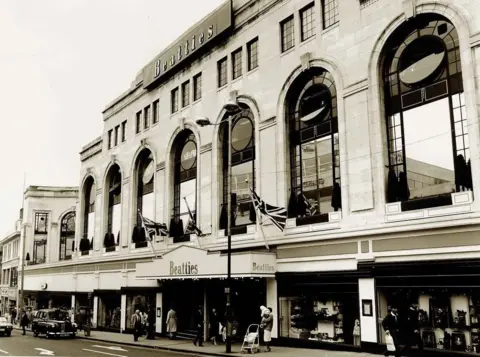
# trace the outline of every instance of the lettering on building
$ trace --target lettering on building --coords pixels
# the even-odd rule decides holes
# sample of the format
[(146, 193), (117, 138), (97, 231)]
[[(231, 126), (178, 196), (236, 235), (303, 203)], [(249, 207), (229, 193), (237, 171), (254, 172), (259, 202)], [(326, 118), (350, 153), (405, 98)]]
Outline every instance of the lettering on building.
[(254, 262), (253, 261), (252, 268), (253, 272), (275, 272), (276, 270), (275, 266), (267, 263), (262, 264), (258, 264)]
[(198, 265), (196, 264), (191, 264), (189, 261), (178, 264), (172, 261), (170, 261), (170, 275), (174, 276), (177, 275), (197, 275), (198, 273)]

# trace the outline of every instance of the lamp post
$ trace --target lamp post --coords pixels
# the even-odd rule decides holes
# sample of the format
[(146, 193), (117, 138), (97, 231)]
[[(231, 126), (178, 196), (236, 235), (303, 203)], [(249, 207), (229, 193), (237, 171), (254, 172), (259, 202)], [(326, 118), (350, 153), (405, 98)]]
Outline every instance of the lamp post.
[[(231, 224), (232, 226), (231, 217), (231, 213), (232, 209), (231, 204), (231, 184), (232, 160), (231, 155), (232, 137), (231, 139), (232, 131), (232, 124), (234, 113), (240, 110), (238, 103), (234, 102), (229, 102), (222, 107), (228, 112), (228, 146), (227, 183), (227, 283), (225, 288), (226, 300), (226, 318), (227, 322), (226, 345), (226, 353), (231, 353), (232, 312), (231, 307)], [(196, 119), (196, 123), (201, 126), (216, 125), (222, 125), (211, 123), (208, 118)]]

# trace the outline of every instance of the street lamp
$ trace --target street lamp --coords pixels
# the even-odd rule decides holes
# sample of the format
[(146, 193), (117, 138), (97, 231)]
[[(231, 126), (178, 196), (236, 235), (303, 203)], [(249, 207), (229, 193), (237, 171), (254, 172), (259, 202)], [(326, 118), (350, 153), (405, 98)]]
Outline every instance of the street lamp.
[[(232, 315), (231, 306), (231, 222), (231, 176), (232, 166), (231, 157), (232, 135), (232, 123), (233, 117), (241, 108), (237, 102), (229, 101), (223, 107), (228, 114), (228, 153), (227, 176), (228, 174), (227, 183), (227, 243), (228, 241), (227, 250), (227, 283), (225, 288), (226, 300), (226, 317), (227, 323), (226, 346), (226, 353), (231, 353), (231, 341), (232, 323), (231, 319)], [(195, 121), (199, 126), (220, 125), (223, 123), (217, 124), (211, 123), (208, 118), (200, 118)]]

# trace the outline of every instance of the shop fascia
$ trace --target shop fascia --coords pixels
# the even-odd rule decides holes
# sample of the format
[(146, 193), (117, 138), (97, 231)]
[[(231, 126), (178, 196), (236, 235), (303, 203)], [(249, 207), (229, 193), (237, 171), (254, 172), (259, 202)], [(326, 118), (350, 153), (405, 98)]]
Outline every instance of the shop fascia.
[(148, 65), (143, 69), (143, 86), (147, 87), (158, 80), (166, 74), (178, 66), (182, 61), (191, 56), (207, 43), (211, 41), (215, 38), (224, 33), (232, 27), (232, 13), (231, 2), (227, 2), (219, 8), (206, 19), (185, 35), (179, 40), (160, 54)]
[[(137, 279), (161, 279), (192, 278), (226, 278), (227, 258), (225, 255), (218, 253), (212, 253), (203, 249), (187, 246), (183, 246), (166, 253), (163, 257), (152, 262), (138, 263), (136, 269), (137, 275)], [(276, 255), (273, 253), (244, 252), (232, 255), (232, 277), (256, 277), (275, 278), (276, 269)]]

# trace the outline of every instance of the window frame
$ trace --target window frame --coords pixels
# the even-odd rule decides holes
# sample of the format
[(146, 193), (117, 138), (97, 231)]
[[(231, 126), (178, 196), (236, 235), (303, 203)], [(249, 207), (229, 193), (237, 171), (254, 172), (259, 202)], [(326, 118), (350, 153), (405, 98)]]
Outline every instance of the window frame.
[(152, 106), (152, 125), (154, 125), (158, 123), (159, 121), (159, 99), (153, 101)]
[(143, 113), (144, 130), (148, 129), (150, 126), (150, 119), (149, 115), (150, 111), (150, 105), (149, 105), (145, 107)]
[(190, 105), (190, 80), (187, 80), (181, 84), (182, 96), (181, 102), (182, 108), (184, 108)]
[(107, 140), (108, 149), (110, 149), (114, 146), (112, 146), (113, 142), (112, 138), (113, 136), (113, 129), (110, 129), (108, 132), (108, 142)]
[[(295, 47), (295, 26), (294, 15), (292, 14), (280, 22), (280, 35), (281, 53), (284, 53), (290, 50)], [(291, 41), (287, 43), (287, 35), (286, 31), (291, 29)], [(287, 24), (289, 24), (288, 26), (287, 28)]]
[(142, 111), (138, 111), (136, 114), (136, 134), (139, 134), (141, 131), (141, 121)]
[[(254, 39), (250, 40), (247, 44), (247, 71), (251, 71), (259, 67), (259, 60), (258, 56), (259, 46), (259, 39), (260, 38), (256, 37)], [(251, 46), (255, 45), (255, 47)]]
[(171, 90), (171, 96), (170, 100), (171, 104), (171, 114), (177, 113), (179, 110), (179, 87), (176, 87)]
[[(315, 2), (311, 2), (311, 3), (302, 8), (299, 12), (300, 24), (300, 28), (301, 42), (306, 41), (316, 36), (316, 23)], [(304, 16), (306, 12), (311, 10), (311, 14)], [(311, 22), (305, 22), (310, 18)], [(312, 28), (306, 28), (309, 24)]]
[(121, 134), (122, 136), (121, 141), (122, 143), (126, 141), (126, 132), (127, 120), (126, 120), (122, 122), (121, 127), (122, 125)]
[(200, 72), (193, 77), (193, 101), (195, 102), (201, 99), (202, 97), (202, 72)]
[[(222, 88), (228, 84), (228, 57), (226, 56), (217, 61), (217, 85), (219, 89)], [(223, 81), (221, 80), (224, 79)]]
[[(338, 0), (321, 0), (322, 8), (322, 20), (323, 30), (326, 30), (338, 24), (340, 19), (339, 18), (339, 4)], [(331, 4), (333, 4), (333, 8), (328, 10), (327, 10), (326, 6)], [(327, 18), (327, 14), (329, 14), (333, 11), (333, 12), (337, 12)], [(330, 22), (331, 19), (333, 19), (333, 22)]]
[[(75, 243), (75, 225), (73, 231), (68, 230), (68, 223), (70, 219), (73, 219), (75, 223), (76, 215), (76, 211), (72, 211), (65, 214), (62, 218), (60, 229), (60, 238), (59, 257), (59, 261), (71, 260), (73, 256), (74, 249), (71, 250), (71, 255), (67, 257), (67, 248), (68, 238), (73, 238)], [(62, 251), (63, 253), (63, 260), (62, 257)]]
[(115, 126), (114, 131), (115, 129), (114, 134), (114, 146), (117, 146), (119, 143), (119, 133), (120, 125), (116, 125), (118, 126)]
[[(34, 233), (37, 234), (48, 234), (48, 219), (49, 213), (47, 212), (35, 212), (35, 220)], [(41, 216), (45, 218), (45, 231), (40, 231), (38, 228), (38, 222)]]
[(235, 80), (242, 77), (243, 73), (243, 46), (242, 46), (231, 53), (231, 68), (232, 80)]

